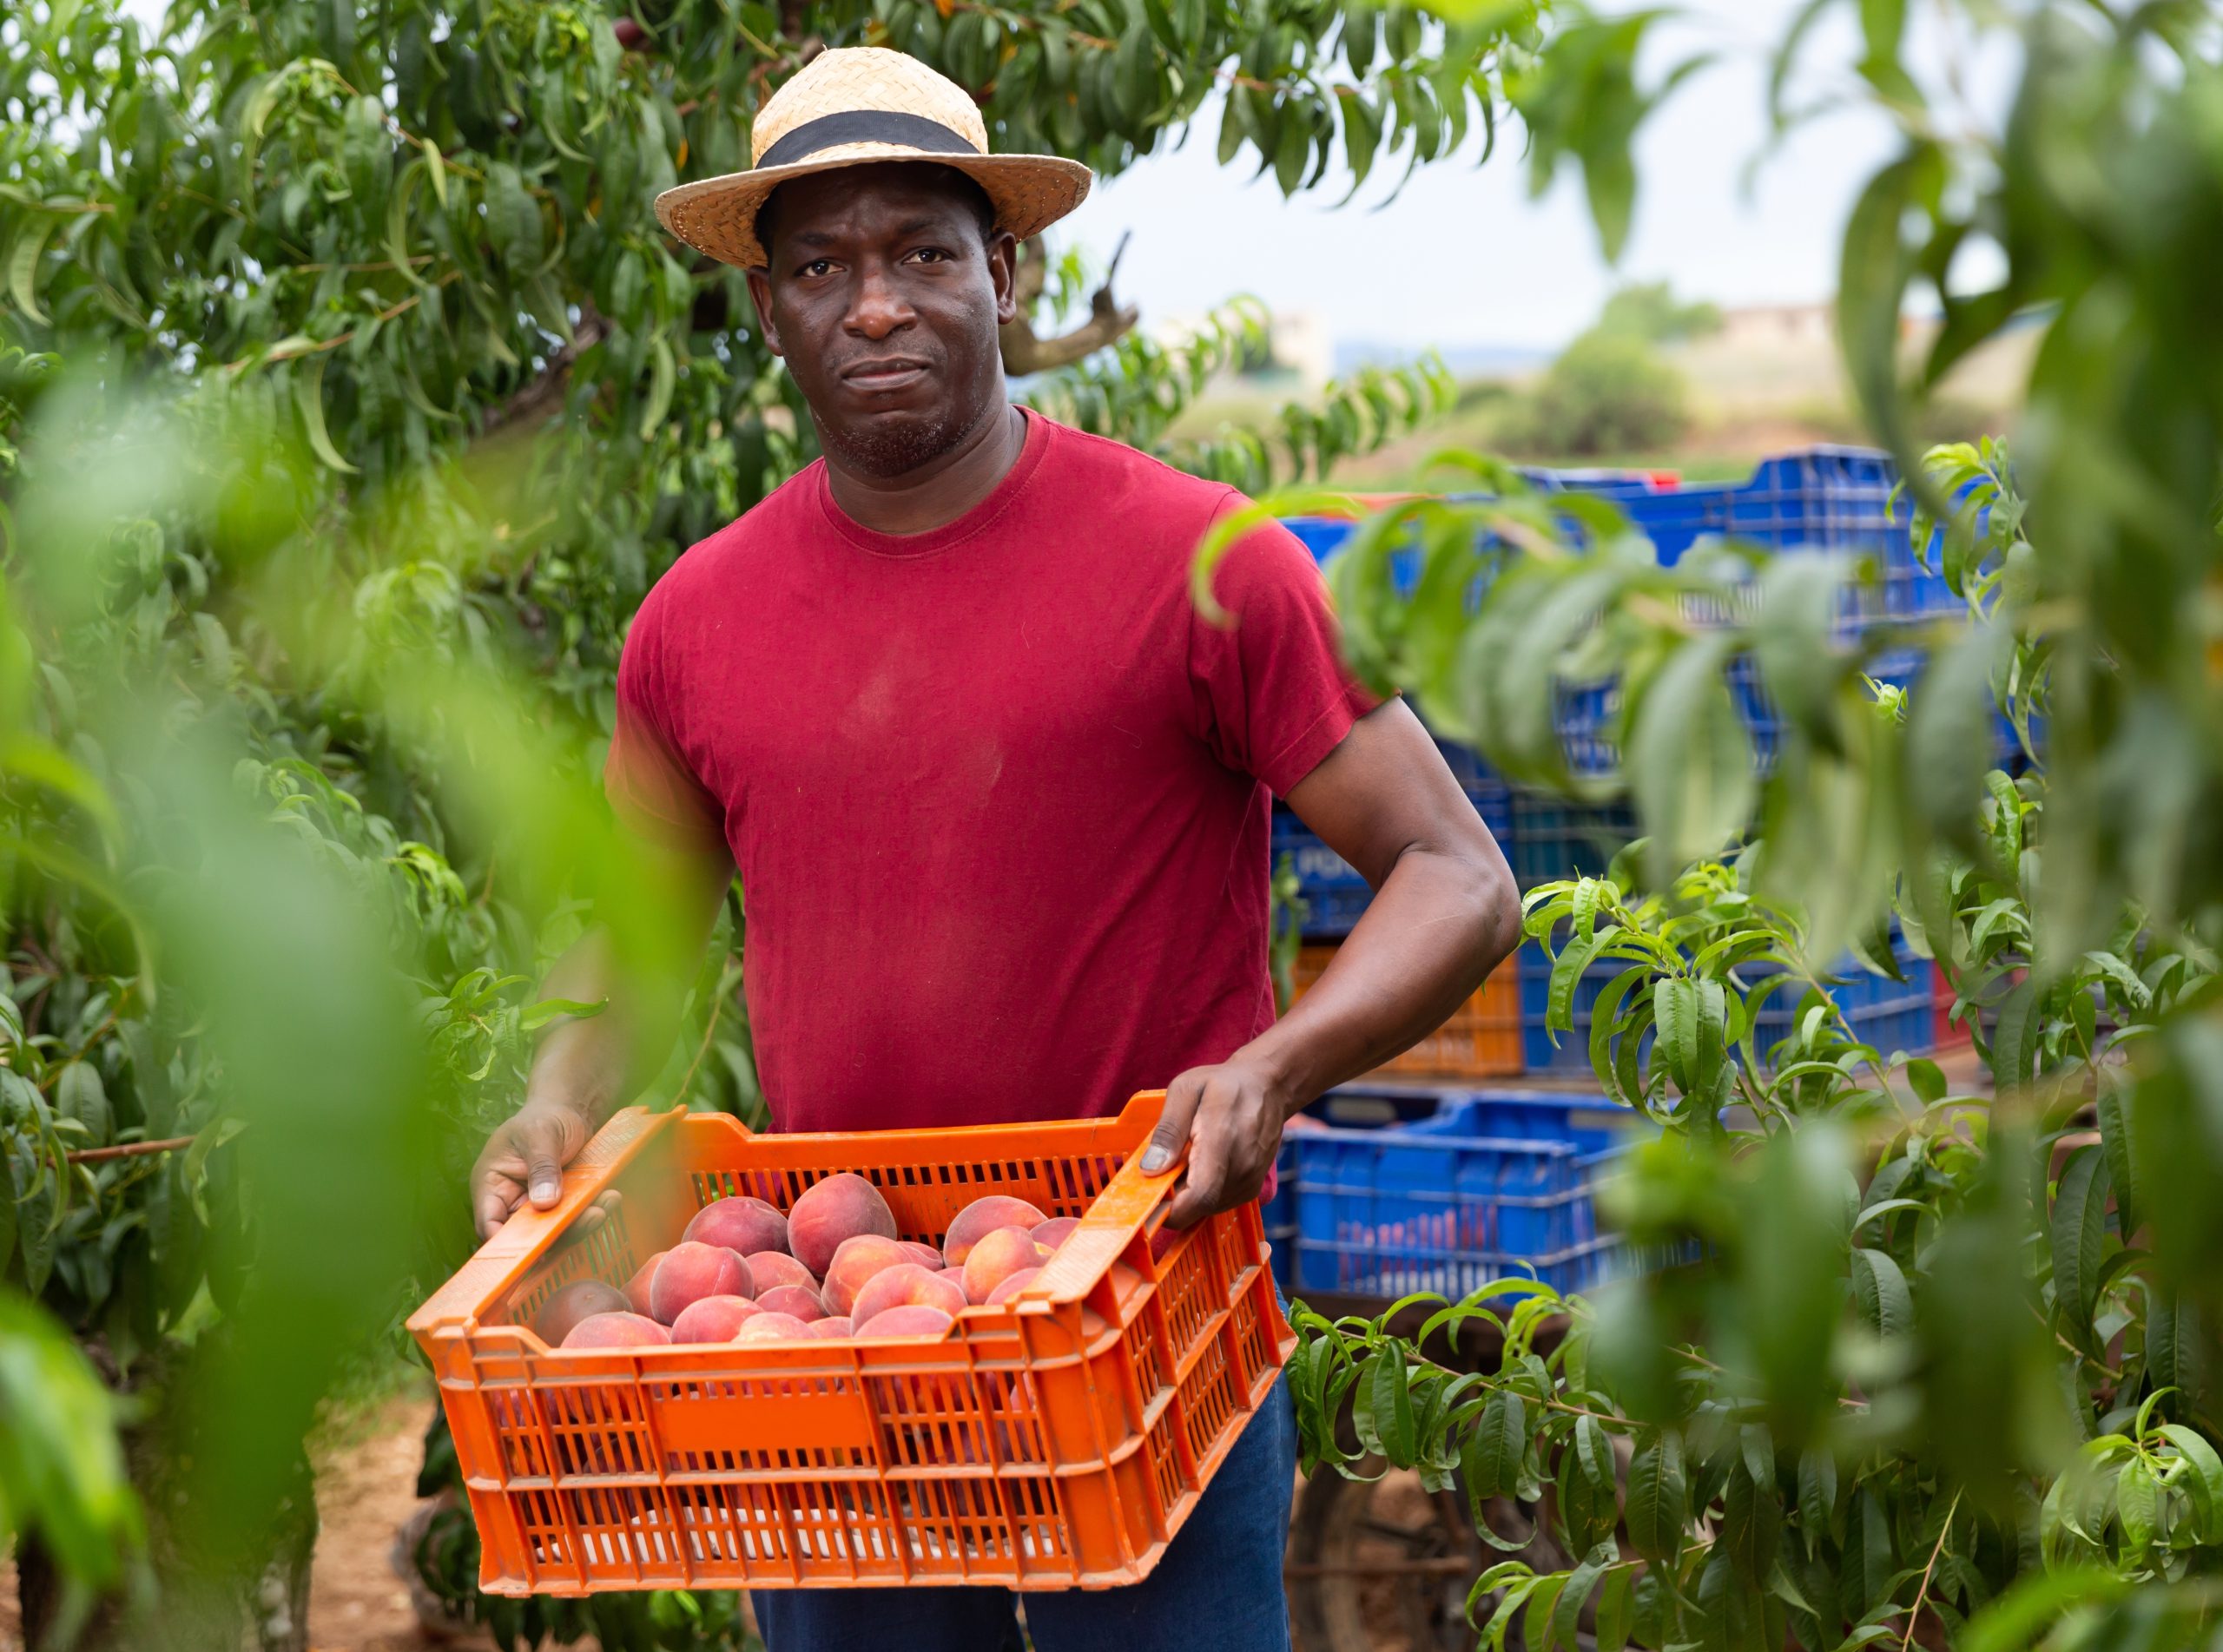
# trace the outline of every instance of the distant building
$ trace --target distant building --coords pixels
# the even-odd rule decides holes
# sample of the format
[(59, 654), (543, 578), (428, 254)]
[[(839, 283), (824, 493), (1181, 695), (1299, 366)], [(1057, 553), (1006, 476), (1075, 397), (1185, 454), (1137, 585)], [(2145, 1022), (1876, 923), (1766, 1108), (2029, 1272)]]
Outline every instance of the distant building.
[[(1323, 314), (1309, 309), (1272, 312), (1269, 319), (1265, 358), (1244, 362), (1236, 372), (1221, 375), (1214, 383), (1221, 389), (1246, 385), (1275, 389), (1283, 393), (1318, 392), (1336, 373), (1336, 344), (1330, 329)], [(1157, 336), (1170, 345), (1194, 335), (1201, 317), (1177, 314), (1166, 317), (1155, 328)]]
[(1831, 303), (1754, 306), (1723, 310), (1721, 331), (1714, 336), (1719, 343), (1732, 348), (1780, 348), (1787, 345), (1831, 345), (1835, 336), (1835, 309)]

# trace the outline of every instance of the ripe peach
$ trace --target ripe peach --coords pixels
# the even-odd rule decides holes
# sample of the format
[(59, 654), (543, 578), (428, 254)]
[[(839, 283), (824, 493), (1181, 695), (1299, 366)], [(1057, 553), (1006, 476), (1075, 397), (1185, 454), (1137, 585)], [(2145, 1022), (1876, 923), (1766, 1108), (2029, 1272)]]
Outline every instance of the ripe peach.
[(692, 1302), (712, 1295), (754, 1296), (753, 1285), (746, 1262), (739, 1254), (729, 1249), (696, 1241), (683, 1241), (666, 1254), (651, 1282), (650, 1295), (652, 1315), (668, 1326)]
[(914, 1263), (904, 1263), (879, 1271), (857, 1292), (850, 1309), (850, 1318), (861, 1325), (885, 1311), (907, 1303), (940, 1307), (953, 1316), (968, 1304), (966, 1293), (959, 1284)]
[(1153, 1260), (1162, 1260), (1184, 1236), (1187, 1230), (1176, 1229), (1168, 1225), (1163, 1225), (1151, 1237), (1149, 1244), (1150, 1253)]
[(758, 1304), (744, 1296), (731, 1294), (705, 1296), (689, 1305), (675, 1318), (670, 1328), (670, 1339), (676, 1343), (721, 1343), (731, 1340), (742, 1324), (760, 1311)]
[(762, 1293), (780, 1286), (796, 1286), (815, 1292), (819, 1287), (818, 1278), (785, 1251), (754, 1252), (745, 1256), (760, 1299)]
[(993, 1287), (985, 1299), (987, 1305), (999, 1305), (1013, 1299), (1036, 1280), (1041, 1270), (1038, 1267), (1026, 1267), (1008, 1275)]
[(661, 1263), (669, 1252), (663, 1251), (651, 1255), (635, 1273), (623, 1288), (633, 1312), (645, 1317), (653, 1317), (651, 1313), (650, 1293), (653, 1279)]
[(1032, 1235), (1038, 1244), (1053, 1252), (1063, 1243), (1079, 1225), (1079, 1217), (1059, 1217), (1046, 1221), (1032, 1228)]
[(746, 1320), (732, 1339), (738, 1344), (808, 1338), (812, 1333), (809, 1324), (792, 1315), (769, 1312), (761, 1312)]
[(808, 1323), (808, 1332), (813, 1337), (830, 1339), (850, 1338), (853, 1334), (853, 1322), (848, 1316), (829, 1316)]
[(654, 1320), (630, 1313), (612, 1312), (592, 1315), (580, 1321), (565, 1337), (561, 1346), (566, 1348), (618, 1348), (668, 1344), (671, 1339), (670, 1333)]
[(829, 1313), (848, 1314), (858, 1292), (873, 1275), (887, 1267), (910, 1264), (908, 1254), (899, 1241), (876, 1234), (860, 1234), (844, 1241), (831, 1260), (825, 1274), (821, 1296)]
[(1048, 1251), (1037, 1245), (1026, 1227), (1012, 1227), (998, 1228), (981, 1237), (972, 1247), (964, 1264), (963, 1280), (966, 1300), (975, 1303), (985, 1303), (994, 1287), (1008, 1276), (1021, 1270), (1039, 1267), (1048, 1256)]
[(946, 1266), (934, 1270), (958, 1285), (961, 1291), (964, 1270), (963, 1266)]
[(703, 1208), (688, 1224), (682, 1239), (727, 1247), (744, 1256), (761, 1251), (786, 1252), (788, 1246), (788, 1219), (774, 1207), (762, 1200), (747, 1196), (722, 1198)]
[(631, 1303), (623, 1290), (596, 1279), (577, 1280), (559, 1289), (544, 1303), (533, 1320), (533, 1329), (550, 1347), (561, 1346), (572, 1329), (583, 1320), (598, 1314), (628, 1312)]
[(932, 1269), (940, 1269), (943, 1265), (943, 1258), (938, 1247), (919, 1241), (900, 1241), (909, 1254), (911, 1260)]
[(986, 1195), (968, 1204), (953, 1220), (945, 1237), (943, 1254), (947, 1264), (961, 1266), (966, 1262), (974, 1245), (989, 1232), (1013, 1225), (1028, 1230), (1046, 1220), (1043, 1212), (1026, 1201), (1005, 1195)]
[(862, 1176), (851, 1173), (838, 1173), (815, 1183), (794, 1201), (788, 1214), (790, 1252), (815, 1274), (825, 1277), (835, 1252), (847, 1239), (863, 1234), (877, 1234), (893, 1241), (898, 1231), (893, 1213), (879, 1189)]
[(827, 1312), (818, 1291), (802, 1287), (784, 1284), (762, 1292), (757, 1299), (758, 1306), (766, 1312), (782, 1313), (808, 1322), (825, 1317)]
[(942, 1308), (920, 1304), (906, 1304), (887, 1309), (855, 1327), (852, 1334), (860, 1338), (881, 1337), (938, 1337), (944, 1334), (954, 1325), (954, 1318)]

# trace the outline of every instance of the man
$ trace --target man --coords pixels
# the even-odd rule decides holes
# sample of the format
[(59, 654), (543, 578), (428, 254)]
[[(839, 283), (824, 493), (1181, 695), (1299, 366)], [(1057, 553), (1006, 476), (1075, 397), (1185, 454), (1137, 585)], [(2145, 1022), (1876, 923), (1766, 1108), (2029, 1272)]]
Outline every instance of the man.
[[(826, 51), (765, 104), (754, 126), (755, 170), (674, 190), (657, 207), (681, 240), (745, 268), (762, 328), (809, 405), (825, 457), (678, 562), (644, 602), (623, 652), (607, 786), (621, 819), (681, 872), (698, 951), (737, 865), (747, 905), (747, 997), (762, 1083), (776, 1128), (849, 1130), (1100, 1115), (1161, 1083), (1170, 1093), (1144, 1167), (1188, 1161), (1168, 1219), (1183, 1226), (1261, 1195), (1287, 1118), (1306, 1101), (1408, 1047), (1464, 1000), (1517, 939), (1517, 900), (1505, 862), (1422, 727), (1399, 701), (1376, 704), (1340, 668), (1324, 586), (1305, 550), (1276, 525), (1237, 539), (1214, 576), (1224, 625), (1195, 611), (1189, 568), (1200, 537), (1240, 497), (1007, 401), (997, 329), (1013, 319), (1015, 243), (1079, 203), (1087, 172), (1053, 157), (989, 155), (979, 112), (960, 89), (899, 53)], [(1290, 1406), (1277, 1390), (1151, 1578), (1127, 1589), (1030, 1596), (1027, 1625), (1040, 1652), (1210, 1643), (1219, 1652), (1288, 1646), (1280, 1573), (1295, 1457)], [(474, 1208), (490, 1233), (523, 1198), (552, 1203), (564, 1165), (669, 1051), (671, 1009), (613, 972), (607, 949), (590, 941), (555, 972), (550, 993), (610, 1005), (547, 1037), (520, 1113), (494, 1135), (474, 1172)], [(1016, 1644), (1013, 1601), (998, 1589), (767, 1591), (757, 1603), (771, 1652), (885, 1643), (919, 1652)], [(1270, 789), (1369, 879), (1375, 899), (1317, 985), (1277, 1023), (1267, 972)]]

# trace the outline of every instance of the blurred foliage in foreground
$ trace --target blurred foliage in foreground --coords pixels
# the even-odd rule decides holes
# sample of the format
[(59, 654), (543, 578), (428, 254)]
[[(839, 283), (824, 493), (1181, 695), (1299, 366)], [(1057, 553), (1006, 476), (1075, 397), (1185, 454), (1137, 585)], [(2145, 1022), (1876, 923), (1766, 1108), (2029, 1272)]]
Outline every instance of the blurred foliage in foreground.
[[(1870, 181), (1847, 229), (1838, 309), (1843, 347), (1869, 421), (1909, 474), (1915, 545), (1966, 601), (1965, 623), (1882, 613), (1877, 572), (1818, 552), (1763, 557), (1701, 544), (1671, 568), (1604, 502), (1532, 495), (1504, 468), (1477, 462), (1487, 500), (1409, 502), (1363, 525), (1336, 572), (1350, 648), (1371, 676), (1415, 689), (1441, 728), (1479, 740), (1508, 773), (1584, 796), (1631, 795), (1647, 835), (1605, 878), (1549, 885), (1529, 897), (1529, 932), (1557, 951), (1551, 1015), (1561, 1031), (1585, 972), (1601, 988), (1588, 1042), (1598, 1080), (1658, 1131), (1633, 1150), (1612, 1196), (1631, 1242), (1671, 1264), (1581, 1302), (1514, 1285), (1436, 1316), (1494, 1320), (1507, 1351), (1497, 1372), (1456, 1377), (1378, 1321), (1302, 1320), (1296, 1385), (1310, 1461), (1369, 1473), (1385, 1461), (1464, 1486), (1483, 1537), (1510, 1551), (1525, 1504), (1551, 1539), (1476, 1579), (1468, 1609), (1488, 1645), (1707, 1648), (2211, 1646), (2223, 1604), (2223, 1461), (2216, 1378), (2223, 1306), (2223, 10), (2210, 3), (1945, 5), (1943, 39), (2018, 53), (2022, 77), (2002, 130), (1916, 75), (1905, 7), (1817, 3), (1784, 48), (1833, 10), (1865, 31), (1857, 82), (1902, 133), (1903, 150)], [(1945, 971), (1989, 1082), (1958, 1094), (1937, 1065), (1860, 1044), (1828, 987), (1835, 970), (1888, 967), (1891, 927)], [(1957, 359), (2035, 307), (2042, 328), (2018, 446), (1909, 451), (1921, 400)], [(1571, 774), (1554, 725), (1561, 694), (1614, 677), (1614, 773)], [(1781, 720), (1777, 748), (1758, 766), (1726, 673), (1751, 667)], [(1899, 317), (1915, 289), (1943, 299), (1945, 326), (1910, 381), (1901, 377)], [(1974, 293), (1952, 284), (1957, 254), (1987, 242), (2004, 257), (2002, 284)], [(1539, 135), (1539, 155), (1571, 154), (1601, 124), (1573, 89), (1565, 135)], [(1789, 1037), (1757, 1047), (1754, 1010), (1794, 1001)], [(1417, 540), (1424, 565), (1402, 594), (1389, 553)], [(1563, 1313), (1572, 1327), (1547, 1359), (1535, 1353), (1539, 1321)], [(2021, 750), (2002, 768), (1994, 742), (2002, 713)]]
[[(1503, 75), (1543, 43), (1537, 4), (1447, 27), (1406, 6), (1039, 1), (991, 9), (881, 0), (768, 5), (671, 0), (630, 7), (411, 0), (281, 6), (30, 0), (0, 21), (0, 787), (9, 909), (0, 1005), (0, 1269), (78, 1341), (11, 1340), (0, 1384), (39, 1384), (43, 1404), (0, 1406), (0, 1510), (20, 1543), (30, 1630), (143, 1645), (158, 1615), (167, 1643), (301, 1645), (310, 1510), (300, 1444), (320, 1396), (471, 1243), (460, 1189), (475, 1143), (516, 1098), (533, 1030), (566, 1006), (533, 1003), (533, 983), (593, 905), (630, 923), (643, 967), (665, 967), (649, 871), (613, 859), (594, 782), (624, 625), (658, 573), (813, 457), (808, 412), (756, 336), (741, 276), (669, 242), (649, 209), (660, 188), (741, 165), (760, 100), (821, 46), (872, 43), (908, 49), (977, 92), (996, 148), (1062, 152), (1112, 174), (1186, 129), (1223, 86), (1219, 158), (1263, 164), (1286, 194), (1315, 187), (1338, 157), (1357, 174), (1441, 159), (1505, 113)], [(1178, 346), (1131, 333), (1027, 387), (1059, 416), (1251, 486), (1310, 474), (1428, 418), (1448, 393), (1435, 369), (1364, 374), (1257, 431), (1169, 446), (1164, 432), (1211, 372), (1257, 346), (1261, 313), (1235, 303)], [(738, 898), (707, 960), (656, 1099), (748, 1112), (759, 1103), (740, 987)], [(431, 1580), (510, 1640), (590, 1627), (609, 1646), (725, 1646), (741, 1638), (730, 1602), (499, 1606), (476, 1599), (470, 1555), (448, 1552)], [(1032, 245), (1046, 331), (1088, 306), (1080, 263)], [(86, 1438), (34, 1436), (49, 1416)]]

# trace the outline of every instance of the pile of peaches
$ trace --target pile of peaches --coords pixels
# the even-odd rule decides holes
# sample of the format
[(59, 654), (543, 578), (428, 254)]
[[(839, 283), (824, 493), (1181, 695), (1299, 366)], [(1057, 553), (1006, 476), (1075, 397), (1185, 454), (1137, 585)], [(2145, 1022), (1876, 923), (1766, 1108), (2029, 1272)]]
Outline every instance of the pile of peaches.
[(940, 1337), (966, 1306), (1002, 1304), (1023, 1290), (1079, 1223), (1075, 1217), (1051, 1219), (1023, 1199), (992, 1195), (968, 1204), (953, 1221), (941, 1247), (899, 1239), (894, 1214), (878, 1189), (863, 1176), (846, 1173), (828, 1176), (804, 1192), (786, 1214), (749, 1195), (722, 1198), (703, 1208), (688, 1225), (679, 1243), (649, 1258), (622, 1290), (600, 1280), (578, 1280), (555, 1293), (535, 1319), (534, 1330), (551, 1346), (572, 1348), (757, 1342), (808, 1338)]

